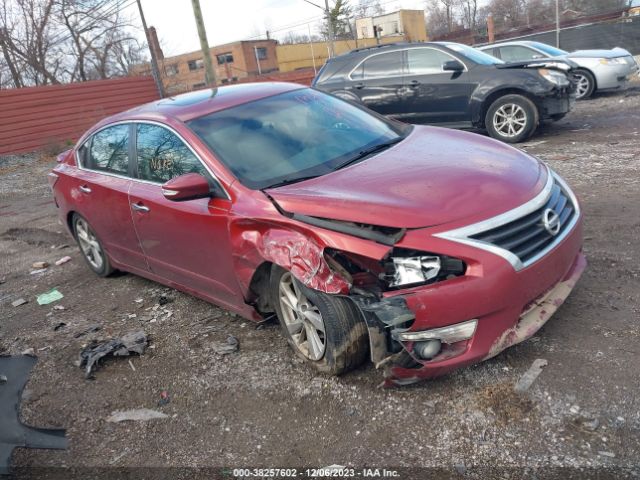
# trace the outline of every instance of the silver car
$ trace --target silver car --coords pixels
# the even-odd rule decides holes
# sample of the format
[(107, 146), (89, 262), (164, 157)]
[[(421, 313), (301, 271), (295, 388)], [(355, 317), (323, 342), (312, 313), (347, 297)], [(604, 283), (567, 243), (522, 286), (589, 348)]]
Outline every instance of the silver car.
[(574, 70), (574, 77), (576, 84), (576, 99), (588, 98), (596, 91), (612, 90), (624, 88), (631, 76), (638, 73), (639, 67), (632, 55), (626, 49), (616, 48), (609, 50), (580, 50), (572, 52), (565, 51), (540, 42), (530, 41), (513, 41), (483, 46), (478, 48), (506, 62), (513, 62), (543, 58), (561, 58), (568, 59), (576, 63), (580, 67)]

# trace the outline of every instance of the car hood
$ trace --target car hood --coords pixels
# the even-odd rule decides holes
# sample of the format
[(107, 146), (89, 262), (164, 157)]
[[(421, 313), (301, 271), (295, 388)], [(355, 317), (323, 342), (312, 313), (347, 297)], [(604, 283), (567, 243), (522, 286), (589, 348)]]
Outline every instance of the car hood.
[(395, 228), (415, 228), (439, 225), (462, 220), (473, 222), (499, 214), (525, 203), (541, 191), (546, 181), (547, 168), (528, 154), (495, 140), (476, 134), (434, 127), (415, 126), (406, 139), (384, 151), (359, 163), (317, 178), (264, 191), (285, 211), (314, 217)]
[(570, 52), (567, 56), (569, 59), (574, 58), (614, 58), (628, 56), (632, 55), (627, 50), (617, 47), (610, 50), (600, 50), (596, 49), (592, 50), (581, 50)]
[(566, 57), (553, 57), (551, 58), (546, 58), (509, 62), (494, 65), (499, 69), (514, 69), (537, 68), (545, 68), (559, 70), (564, 72), (579, 66), (573, 61)]

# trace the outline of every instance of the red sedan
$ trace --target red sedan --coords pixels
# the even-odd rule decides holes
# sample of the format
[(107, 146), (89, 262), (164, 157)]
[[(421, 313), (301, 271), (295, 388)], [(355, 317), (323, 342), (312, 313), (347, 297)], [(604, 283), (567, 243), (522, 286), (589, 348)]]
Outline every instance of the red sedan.
[(61, 218), (78, 243), (91, 270), (103, 277), (117, 269), (128, 271), (200, 297), (256, 322), (276, 315), (293, 350), (320, 371), (339, 374), (357, 366), (368, 357), (385, 371), (386, 385), (411, 383), (486, 359), (534, 334), (567, 297), (586, 265), (582, 252), (582, 216), (578, 201), (566, 183), (546, 165), (527, 154), (492, 139), (465, 132), (397, 123), (327, 94), (294, 84), (267, 83), (241, 85), (200, 91), (154, 102), (109, 118), (89, 130), (71, 151), (63, 153), (49, 178)]

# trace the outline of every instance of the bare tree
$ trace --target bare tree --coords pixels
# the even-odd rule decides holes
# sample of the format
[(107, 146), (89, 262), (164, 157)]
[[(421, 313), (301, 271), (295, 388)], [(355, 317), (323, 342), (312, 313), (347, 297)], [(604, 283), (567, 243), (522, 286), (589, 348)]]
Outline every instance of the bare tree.
[(464, 28), (470, 29), (475, 31), (477, 26), (479, 10), (479, 0), (459, 0), (459, 6), (461, 13), (461, 18)]
[(353, 13), (356, 18), (363, 18), (382, 15), (386, 12), (385, 11), (381, 4), (379, 0), (360, 0), (353, 9)]
[(15, 87), (96, 79), (127, 75), (131, 62), (145, 60), (142, 55), (143, 47), (133, 34), (134, 26), (120, 12), (121, 2), (117, 0), (4, 0), (0, 5), (0, 50), (5, 68), (9, 73)]

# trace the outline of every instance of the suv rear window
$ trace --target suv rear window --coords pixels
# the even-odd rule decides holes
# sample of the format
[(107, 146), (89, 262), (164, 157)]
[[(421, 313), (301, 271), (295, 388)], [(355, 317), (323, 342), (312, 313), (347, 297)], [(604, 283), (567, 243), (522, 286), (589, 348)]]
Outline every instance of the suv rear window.
[(402, 75), (403, 59), (403, 51), (395, 51), (381, 54), (376, 54), (368, 58), (358, 66), (358, 68), (351, 73), (351, 79), (360, 79), (385, 77), (398, 76)]

